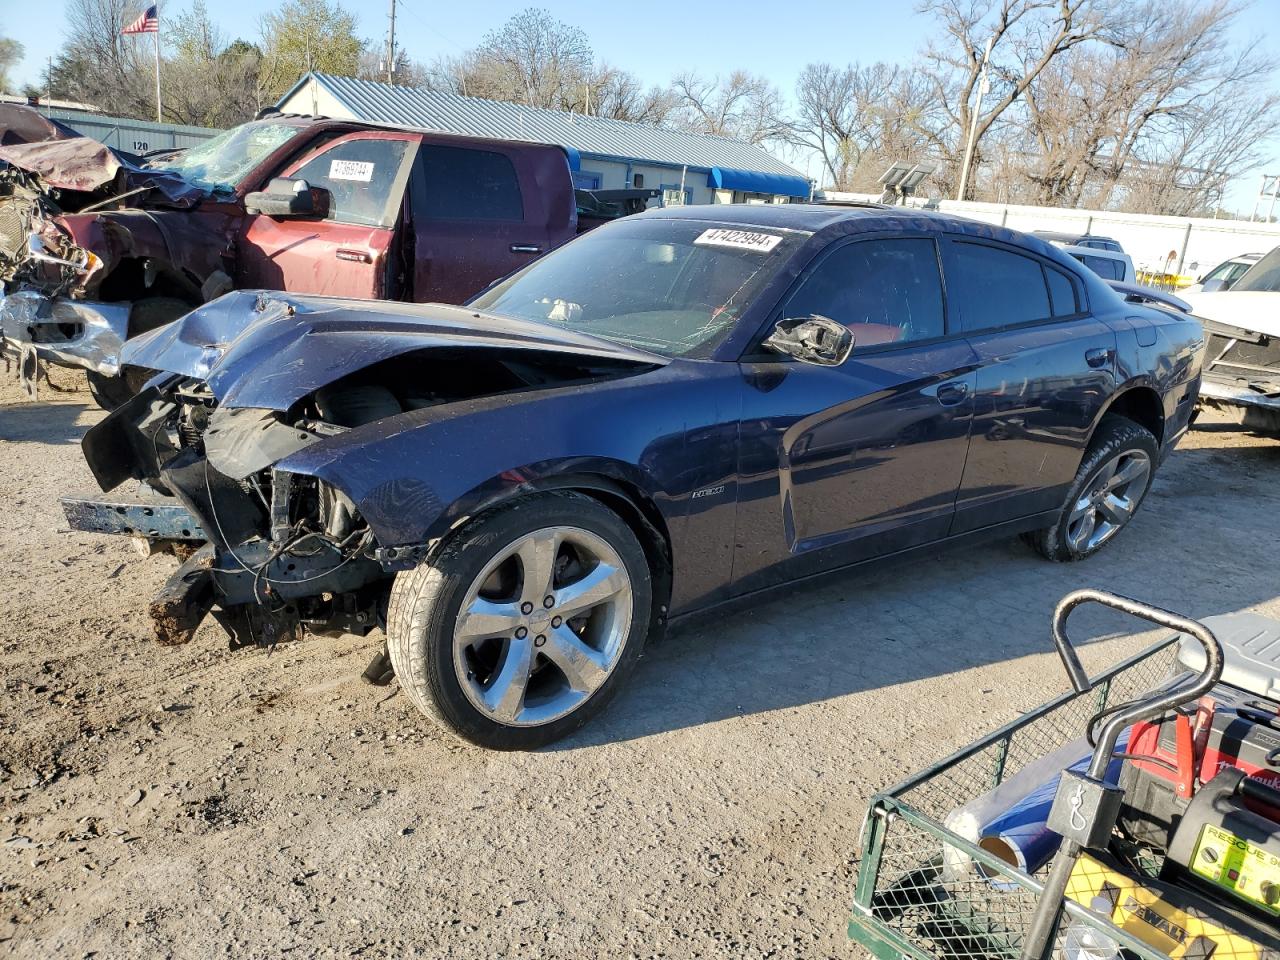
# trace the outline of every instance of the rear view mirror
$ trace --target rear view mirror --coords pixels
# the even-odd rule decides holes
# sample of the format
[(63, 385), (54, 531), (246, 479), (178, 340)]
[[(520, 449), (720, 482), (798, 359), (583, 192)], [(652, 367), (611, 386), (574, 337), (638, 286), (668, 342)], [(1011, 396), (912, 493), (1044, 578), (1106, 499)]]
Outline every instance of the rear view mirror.
[(774, 330), (764, 341), (764, 345), (771, 350), (794, 358), (803, 362), (827, 366), (837, 366), (845, 362), (854, 347), (854, 338), (851, 330), (841, 323), (820, 315), (780, 320)]
[(330, 198), (329, 190), (311, 187), (306, 180), (279, 177), (271, 179), (266, 190), (248, 193), (245, 200), (247, 213), (277, 217), (308, 218), (321, 219), (328, 215)]
[(1227, 284), (1225, 280), (1221, 278), (1213, 278), (1204, 282), (1202, 286), (1202, 292), (1217, 292), (1227, 289)]

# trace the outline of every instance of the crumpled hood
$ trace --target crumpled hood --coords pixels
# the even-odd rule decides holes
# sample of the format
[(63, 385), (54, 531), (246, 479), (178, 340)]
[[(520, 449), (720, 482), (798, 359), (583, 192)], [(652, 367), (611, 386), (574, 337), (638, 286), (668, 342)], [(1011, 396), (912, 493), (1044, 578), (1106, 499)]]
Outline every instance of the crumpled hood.
[(1280, 336), (1280, 292), (1228, 290), (1224, 291), (1185, 293), (1181, 296), (1191, 305), (1192, 313), (1202, 318), (1272, 336)]
[(85, 136), (0, 146), (0, 160), (36, 175), (46, 187), (83, 192), (91, 192), (112, 183), (123, 172), (123, 189), (128, 190), (144, 187), (151, 188), (170, 204), (190, 207), (206, 196), (206, 192), (172, 171), (148, 169), (137, 165), (130, 157)]
[(313, 297), (266, 291), (234, 291), (192, 311), (183, 318), (126, 343), (120, 362), (205, 380), (221, 406), (285, 410), (314, 391), (349, 374), (395, 356), (428, 348), (495, 348), (552, 352), (626, 360), (649, 365), (668, 363), (665, 358), (599, 338), (538, 323), (482, 314), (466, 307)]

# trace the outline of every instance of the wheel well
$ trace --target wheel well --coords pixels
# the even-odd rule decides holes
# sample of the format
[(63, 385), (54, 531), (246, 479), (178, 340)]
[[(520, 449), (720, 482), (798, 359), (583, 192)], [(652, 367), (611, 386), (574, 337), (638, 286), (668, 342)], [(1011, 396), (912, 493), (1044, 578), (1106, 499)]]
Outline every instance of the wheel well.
[(1115, 398), (1106, 410), (1104, 415), (1116, 415), (1124, 417), (1146, 428), (1156, 440), (1157, 446), (1161, 445), (1163, 438), (1164, 414), (1160, 399), (1156, 391), (1148, 387), (1136, 387), (1126, 391)]
[(163, 262), (153, 262), (152, 285), (147, 286), (146, 258), (128, 257), (120, 261), (110, 273), (101, 280), (96, 297), (104, 301), (111, 302), (158, 297), (169, 297), (186, 301), (197, 307), (202, 301), (199, 284), (177, 267)]

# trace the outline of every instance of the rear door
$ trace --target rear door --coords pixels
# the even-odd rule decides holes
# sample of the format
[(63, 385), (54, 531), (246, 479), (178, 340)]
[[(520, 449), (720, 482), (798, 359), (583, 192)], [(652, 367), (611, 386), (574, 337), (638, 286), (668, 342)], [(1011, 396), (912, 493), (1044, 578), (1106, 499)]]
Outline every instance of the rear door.
[(853, 331), (855, 344), (850, 358), (839, 367), (821, 367), (765, 353), (741, 363), (745, 385), (741, 428), (742, 476), (734, 573), (738, 590), (746, 590), (946, 537), (964, 467), (973, 399), (973, 353), (963, 336), (949, 336), (937, 243), (933, 236), (867, 238), (838, 244), (807, 270), (774, 319), (820, 315), (843, 322)]
[[(409, 188), (414, 226), (415, 266), (413, 298), (419, 302), (461, 303), (493, 281), (528, 264), (549, 248), (547, 198), (556, 192), (542, 190), (530, 167), (532, 161), (519, 145), (485, 144), (484, 148), (433, 143), (428, 137), (421, 146)], [(568, 208), (557, 212), (561, 221), (567, 222), (573, 211)], [(563, 182), (568, 185), (569, 175), (566, 162)]]
[(946, 277), (959, 320), (978, 361), (972, 431), (952, 532), (959, 533), (1058, 508), (1082, 458), (1092, 425), (1115, 387), (1116, 336), (1110, 327), (1089, 313), (1083, 284), (1067, 271), (1013, 246), (953, 237), (947, 242)]
[(237, 286), (357, 298), (383, 298), (392, 293), (393, 252), (409, 173), (419, 146), (420, 135), (394, 132), (362, 131), (336, 138), (287, 166), (276, 175), (306, 180), (310, 186), (327, 189), (331, 195), (330, 210), (324, 219), (274, 218), (260, 213), (245, 219), (239, 243)]

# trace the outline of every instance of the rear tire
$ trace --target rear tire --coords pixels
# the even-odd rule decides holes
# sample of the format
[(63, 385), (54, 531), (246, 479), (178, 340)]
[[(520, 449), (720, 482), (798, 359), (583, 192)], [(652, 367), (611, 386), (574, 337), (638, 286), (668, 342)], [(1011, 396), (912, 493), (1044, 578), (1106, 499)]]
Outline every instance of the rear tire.
[(1055, 562), (1073, 562), (1093, 555), (1126, 527), (1150, 488), (1158, 458), (1158, 449), (1154, 436), (1139, 424), (1119, 416), (1107, 415), (1101, 422), (1076, 474), (1057, 520), (1049, 527), (1023, 535), (1023, 539), (1045, 558)]
[(389, 655), (402, 688), (414, 706), (453, 734), (478, 745), (499, 750), (532, 750), (571, 734), (602, 710), (629, 676), (641, 654), (651, 618), (652, 579), (643, 548), (625, 521), (592, 498), (569, 491), (521, 498), (463, 525), (425, 564), (397, 576), (392, 588), (387, 627)]
[[(155, 373), (145, 368), (127, 368), (115, 376), (109, 376), (90, 371), (86, 374), (90, 392), (97, 404), (109, 413), (134, 397)], [(178, 319), (194, 309), (192, 305), (180, 299), (167, 297), (153, 297), (137, 301), (130, 310), (128, 333), (130, 339)]]

